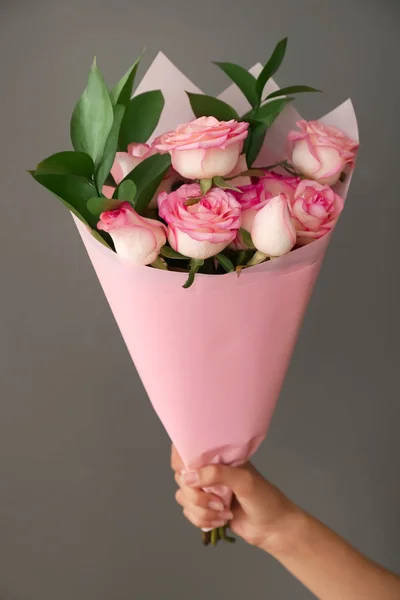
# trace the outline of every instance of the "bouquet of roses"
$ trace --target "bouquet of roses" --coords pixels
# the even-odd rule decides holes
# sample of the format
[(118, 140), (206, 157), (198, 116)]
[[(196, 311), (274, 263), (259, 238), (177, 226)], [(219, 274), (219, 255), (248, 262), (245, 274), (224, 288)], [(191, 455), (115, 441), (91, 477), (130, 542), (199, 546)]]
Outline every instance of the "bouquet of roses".
[[(301, 84), (279, 89), (272, 79), (283, 60), (287, 39), (280, 41), (266, 64), (249, 71), (233, 63), (216, 63), (234, 83), (219, 99), (202, 94), (160, 53), (132, 98), (139, 58), (110, 92), (94, 61), (86, 88), (76, 106), (71, 119), (71, 138), (74, 151), (59, 152), (45, 159), (30, 174), (53, 193), (70, 209), (102, 286), (151, 401), (188, 469), (211, 463), (241, 464), (253, 454), (266, 434), (306, 308), (332, 231), (344, 206), (358, 147), (357, 124), (350, 100), (319, 121), (303, 121), (291, 105), (296, 93), (318, 91)], [(224, 525), (203, 535), (206, 543), (227, 538)], [(214, 490), (229, 507), (230, 490)], [(149, 89), (157, 81), (162, 90)]]

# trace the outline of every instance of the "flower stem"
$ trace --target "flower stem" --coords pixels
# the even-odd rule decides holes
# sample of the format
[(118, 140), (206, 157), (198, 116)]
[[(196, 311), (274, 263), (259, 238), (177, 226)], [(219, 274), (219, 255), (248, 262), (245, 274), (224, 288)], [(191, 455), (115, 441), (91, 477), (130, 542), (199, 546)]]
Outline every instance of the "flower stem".
[(195, 276), (198, 271), (203, 264), (204, 264), (204, 260), (200, 259), (191, 259), (190, 264), (190, 268), (189, 275), (185, 283), (182, 287), (186, 289), (190, 287), (194, 282)]
[(271, 170), (278, 167), (283, 166), (286, 161), (282, 161), (275, 163), (261, 168), (264, 170)]
[(203, 530), (202, 535), (202, 540), (204, 545), (207, 546), (210, 544), (211, 539), (210, 532), (204, 532)]
[(219, 535), (218, 528), (211, 530), (211, 544), (212, 546), (216, 546), (219, 540)]
[(235, 543), (236, 539), (227, 535), (227, 531), (228, 527), (226, 524), (225, 526), (219, 527), (208, 532), (202, 532), (202, 540), (204, 545), (206, 546), (210, 544), (215, 547), (220, 540), (229, 543)]
[(297, 176), (298, 175), (292, 165), (286, 160), (285, 160), (263, 167), (260, 168), (263, 170), (271, 170), (278, 167), (281, 167), (293, 176)]
[(229, 543), (235, 543), (236, 541), (236, 539), (227, 535), (226, 530), (227, 532), (227, 527), (226, 525), (220, 528), (219, 529), (219, 533), (220, 539)]

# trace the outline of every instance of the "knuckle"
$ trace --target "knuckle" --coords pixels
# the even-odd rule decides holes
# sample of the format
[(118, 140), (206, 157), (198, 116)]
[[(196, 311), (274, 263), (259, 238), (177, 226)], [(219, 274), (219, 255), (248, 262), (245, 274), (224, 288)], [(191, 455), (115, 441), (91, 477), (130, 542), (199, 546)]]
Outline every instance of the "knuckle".
[(203, 508), (194, 507), (193, 514), (196, 514), (197, 517), (202, 524), (202, 525), (211, 518), (212, 518), (212, 513), (209, 511)]

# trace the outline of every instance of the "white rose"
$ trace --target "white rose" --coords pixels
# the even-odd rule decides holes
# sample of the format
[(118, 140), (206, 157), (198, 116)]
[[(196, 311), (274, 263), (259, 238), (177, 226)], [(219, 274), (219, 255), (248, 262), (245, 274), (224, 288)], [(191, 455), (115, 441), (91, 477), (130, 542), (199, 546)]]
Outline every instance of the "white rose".
[(173, 167), (183, 177), (189, 179), (210, 179), (216, 176), (227, 176), (233, 171), (238, 162), (239, 156), (243, 148), (243, 142), (248, 133), (248, 123), (234, 121), (219, 121), (213, 117), (202, 117), (189, 123), (180, 126), (175, 130), (162, 135), (154, 141), (153, 146), (160, 153), (170, 153)]

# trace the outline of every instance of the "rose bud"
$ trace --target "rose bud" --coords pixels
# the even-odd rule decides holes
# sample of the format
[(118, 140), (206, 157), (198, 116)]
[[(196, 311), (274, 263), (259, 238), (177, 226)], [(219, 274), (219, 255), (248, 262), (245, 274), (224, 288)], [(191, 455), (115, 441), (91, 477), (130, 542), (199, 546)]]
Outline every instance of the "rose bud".
[(327, 234), (333, 228), (344, 205), (343, 199), (332, 190), (329, 186), (325, 186), (311, 180), (302, 180), (297, 187), (294, 197), (290, 203), (291, 214), (297, 233), (297, 244), (304, 245)]
[[(267, 203), (267, 197), (264, 189), (260, 182), (256, 184), (252, 184), (239, 187), (239, 192), (232, 190), (232, 193), (241, 206), (241, 229), (243, 229), (250, 233), (256, 213)], [(251, 248), (244, 240), (239, 230), (235, 239), (231, 244), (231, 248), (235, 250), (243, 250)]]
[(297, 124), (301, 131), (293, 131), (289, 133), (288, 139), (293, 142), (292, 162), (295, 168), (309, 178), (317, 181), (322, 184), (333, 185), (339, 180), (341, 173), (347, 164), (354, 167), (356, 152), (358, 144), (349, 138), (341, 131), (334, 127), (324, 125), (317, 121), (310, 121), (300, 120)]
[[(256, 213), (263, 208), (270, 199), (282, 193), (286, 195), (289, 200), (293, 198), (299, 179), (294, 177), (287, 177), (270, 171), (266, 171), (264, 176), (260, 178), (257, 184), (240, 187), (240, 192), (233, 192), (235, 197), (242, 207), (242, 222), (241, 227), (250, 233)], [(232, 247), (238, 250), (247, 249), (248, 247), (244, 242), (239, 231), (235, 241), (233, 242)]]
[(109, 233), (113, 240), (117, 254), (133, 265), (148, 265), (155, 261), (159, 253), (161, 248), (166, 242), (166, 235), (167, 231), (165, 225), (158, 221), (140, 216), (129, 203), (124, 202), (119, 209), (101, 213), (99, 222), (97, 228)]
[(292, 249), (296, 242), (296, 231), (291, 218), (288, 205), (288, 197), (284, 194), (279, 194), (268, 201), (262, 209), (258, 211), (254, 218), (251, 230), (251, 234), (254, 245), (261, 252), (268, 256), (277, 257), (286, 254)]
[(163, 134), (155, 140), (153, 146), (161, 153), (170, 153), (173, 167), (182, 177), (189, 179), (210, 179), (215, 176), (226, 176), (232, 172), (236, 165), (243, 148), (243, 140), (247, 137), (249, 124), (245, 122), (229, 121), (219, 121), (213, 117), (201, 117), (189, 123), (179, 126), (176, 130)]
[(240, 205), (229, 191), (218, 188), (211, 188), (205, 195), (198, 199), (201, 194), (201, 189), (199, 184), (182, 185), (178, 190), (168, 194), (164, 192), (160, 193), (158, 199), (160, 217), (168, 223), (168, 239), (170, 244), (175, 251), (194, 259), (206, 259), (219, 253), (227, 247), (235, 238), (241, 222), (241, 212)]

